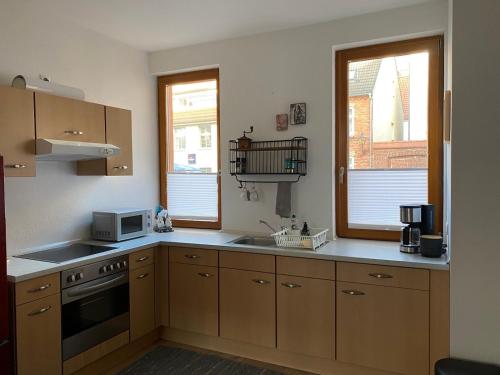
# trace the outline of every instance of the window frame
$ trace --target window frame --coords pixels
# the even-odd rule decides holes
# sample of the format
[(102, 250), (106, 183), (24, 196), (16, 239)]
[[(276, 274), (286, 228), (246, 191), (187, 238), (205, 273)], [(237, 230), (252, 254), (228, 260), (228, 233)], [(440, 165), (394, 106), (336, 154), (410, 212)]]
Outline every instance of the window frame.
[[(216, 124), (217, 130), (217, 155), (218, 213), (217, 221), (209, 220), (175, 219), (172, 220), (174, 227), (196, 228), (203, 229), (221, 229), (222, 216), (221, 201), (221, 172), (220, 133), (220, 99), (219, 68), (214, 69), (202, 70), (160, 76), (157, 78), (158, 98), (159, 149), (160, 155), (160, 202), (163, 207), (167, 207), (168, 200), (167, 191), (167, 180), (166, 171), (172, 169), (173, 165), (174, 142), (173, 127), (169, 122), (172, 118), (172, 110), (171, 106), (167, 106), (167, 99), (171, 92), (171, 85), (186, 83), (192, 83), (210, 80), (216, 80), (217, 94), (217, 119)], [(215, 146), (212, 139), (212, 147)]]
[(364, 239), (397, 241), (400, 237), (400, 231), (348, 228), (348, 164), (349, 160), (348, 149), (349, 132), (348, 85), (349, 81), (348, 64), (351, 61), (380, 58), (427, 51), (429, 55), (428, 122), (428, 202), (435, 206), (435, 232), (440, 233), (443, 229), (443, 106), (444, 80), (444, 39), (442, 35), (400, 41), (336, 51), (335, 58), (335, 171), (336, 232), (338, 237)]

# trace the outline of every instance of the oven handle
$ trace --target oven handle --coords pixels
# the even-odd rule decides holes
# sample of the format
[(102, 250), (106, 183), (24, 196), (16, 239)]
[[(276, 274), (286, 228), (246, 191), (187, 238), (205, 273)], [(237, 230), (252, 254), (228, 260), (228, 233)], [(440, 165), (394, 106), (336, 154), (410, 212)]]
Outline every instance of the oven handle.
[(68, 297), (75, 297), (90, 293), (91, 292), (99, 291), (99, 290), (107, 287), (111, 285), (124, 278), (126, 274), (122, 274), (112, 279), (99, 284), (93, 285), (88, 287), (77, 289), (72, 291), (68, 291), (67, 294)]

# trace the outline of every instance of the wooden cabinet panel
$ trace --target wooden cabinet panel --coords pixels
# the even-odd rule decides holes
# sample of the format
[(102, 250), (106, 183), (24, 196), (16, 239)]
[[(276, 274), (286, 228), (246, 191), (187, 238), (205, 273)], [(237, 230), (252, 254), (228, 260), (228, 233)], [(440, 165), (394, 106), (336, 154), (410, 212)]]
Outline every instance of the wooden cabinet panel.
[(343, 262), (337, 262), (337, 280), (342, 281), (363, 283), (376, 285), (397, 287), (413, 289), (429, 290), (429, 271), (424, 269), (418, 269), (399, 267), (385, 266), (369, 264), (363, 264)]
[(150, 248), (142, 250), (129, 254), (129, 267), (131, 270), (147, 266), (154, 263), (155, 248)]
[(156, 304), (156, 327), (162, 326), (169, 327), (169, 274), (168, 251), (168, 247), (164, 246), (157, 247), (155, 267), (156, 289), (155, 298)]
[(277, 346), (280, 350), (304, 354), (317, 357), (334, 358), (335, 324), (335, 286), (333, 281), (279, 275), (277, 279)]
[(18, 177), (35, 176), (35, 134), (34, 111), (34, 95), (32, 91), (13, 88), (4, 86), (0, 86), (0, 154), (4, 156), (5, 174), (6, 177)]
[(275, 274), (220, 268), (220, 336), (225, 338), (248, 342), (258, 345), (270, 347), (276, 347), (276, 339)]
[(337, 353), (337, 360), (350, 363), (404, 374), (428, 374), (429, 368), (429, 292), (424, 291), (344, 282), (337, 282), (337, 339), (336, 343)]
[(96, 104), (64, 97), (61, 97), (35, 92), (36, 136), (38, 138), (59, 139), (57, 140), (105, 143), (105, 113), (103, 105)]
[(15, 297), (16, 305), (22, 304), (42, 298), (60, 292), (60, 273), (55, 273), (53, 274), (44, 276), (17, 283), (15, 285)]
[(132, 342), (155, 329), (155, 284), (154, 263), (150, 265), (132, 270), (130, 272), (129, 285), (130, 283), (130, 338)]
[(170, 262), (177, 263), (181, 263), (197, 265), (202, 265), (216, 267), (218, 266), (218, 251), (216, 250), (201, 249), (197, 248), (183, 247), (169, 247), (169, 258)]
[(45, 374), (61, 374), (62, 368), (61, 333), (61, 317), (60, 294), (56, 294), (32, 302), (17, 306), (16, 309), (16, 325), (17, 375)]
[(220, 267), (236, 269), (255, 271), (273, 273), (275, 272), (275, 256), (271, 255), (255, 254), (251, 253), (227, 251), (221, 251), (219, 257), (220, 255)]
[(335, 262), (333, 261), (291, 257), (277, 256), (276, 261), (277, 273), (284, 275), (291, 275), (330, 280), (335, 280)]
[(193, 332), (214, 336), (218, 335), (218, 271), (216, 267), (202, 266), (177, 263), (171, 263), (169, 268), (170, 278), (170, 327)]
[(106, 143), (115, 145), (120, 148), (120, 155), (109, 157), (105, 159), (101, 159), (78, 162), (78, 175), (95, 175), (124, 176), (133, 175), (132, 133), (132, 126), (131, 111), (123, 109), (111, 107), (105, 107), (106, 119), (106, 126), (105, 130), (106, 136)]

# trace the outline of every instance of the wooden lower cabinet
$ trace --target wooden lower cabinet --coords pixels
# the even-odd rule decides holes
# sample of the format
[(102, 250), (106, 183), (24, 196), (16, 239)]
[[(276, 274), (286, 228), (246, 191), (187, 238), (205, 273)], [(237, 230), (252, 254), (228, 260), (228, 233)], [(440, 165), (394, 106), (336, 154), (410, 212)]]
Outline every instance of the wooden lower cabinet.
[(155, 329), (155, 272), (154, 263), (150, 265), (132, 270), (130, 272), (129, 284), (130, 288), (130, 340), (133, 341), (147, 334)]
[(61, 331), (61, 299), (60, 294), (55, 294), (16, 307), (16, 351), (17, 375), (49, 374), (54, 375), (61, 374), (62, 370)]
[(347, 282), (337, 282), (337, 308), (336, 312), (337, 326), (336, 344), (337, 360), (345, 362), (403, 374), (429, 374), (429, 292), (425, 291)]
[(335, 286), (334, 281), (282, 275), (278, 275), (277, 280), (277, 349), (318, 357), (333, 358), (335, 353), (334, 347), (335, 337)]
[(170, 327), (197, 333), (214, 336), (218, 336), (218, 271), (217, 267), (205, 266), (177, 263), (170, 263), (169, 267), (170, 323)]
[(276, 309), (275, 302), (276, 278), (275, 274), (220, 268), (220, 336), (228, 339), (232, 339), (269, 347), (276, 347)]

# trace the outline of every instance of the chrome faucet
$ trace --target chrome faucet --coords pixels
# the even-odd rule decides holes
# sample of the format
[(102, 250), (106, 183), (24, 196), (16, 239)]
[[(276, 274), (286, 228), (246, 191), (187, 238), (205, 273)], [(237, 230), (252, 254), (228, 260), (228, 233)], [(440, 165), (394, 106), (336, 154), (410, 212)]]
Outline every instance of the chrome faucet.
[(259, 223), (266, 225), (269, 229), (270, 228), (273, 233), (275, 233), (278, 231), (270, 225), (267, 221), (261, 219), (260, 218)]

